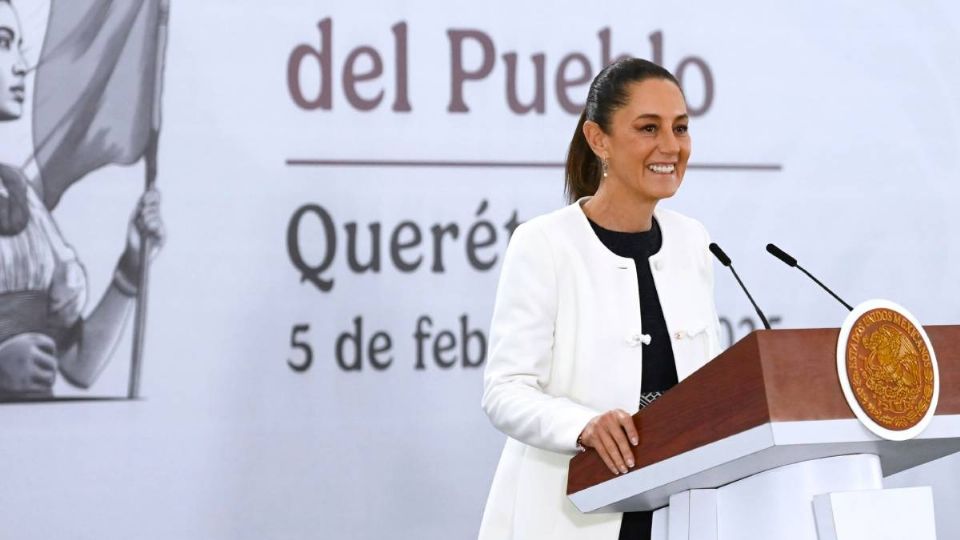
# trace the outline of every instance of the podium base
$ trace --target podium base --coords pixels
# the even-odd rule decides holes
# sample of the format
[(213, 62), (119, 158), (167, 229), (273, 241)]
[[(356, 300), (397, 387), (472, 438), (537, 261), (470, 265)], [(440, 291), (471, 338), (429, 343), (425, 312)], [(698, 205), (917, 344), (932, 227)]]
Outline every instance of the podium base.
[(819, 540), (899, 540), (908, 538), (912, 540), (936, 540), (933, 495), (931, 487), (909, 488), (840, 492), (818, 495), (813, 499), (818, 529)]
[[(859, 454), (806, 461), (769, 470), (715, 489), (695, 489), (671, 495), (669, 506), (656, 511), (653, 522), (653, 539), (658, 540), (784, 540), (855, 540), (869, 536), (857, 536), (857, 531), (875, 530), (876, 513), (871, 509), (904, 503), (910, 505), (910, 522), (912, 526), (910, 538), (933, 539), (933, 497), (923, 495), (923, 491), (883, 490), (883, 479), (879, 457), (871, 454)], [(903, 538), (903, 535), (879, 536), (875, 534), (869, 538)], [(899, 517), (887, 514), (886, 522), (898, 521)], [(817, 495), (821, 510), (817, 513), (813, 508)]]

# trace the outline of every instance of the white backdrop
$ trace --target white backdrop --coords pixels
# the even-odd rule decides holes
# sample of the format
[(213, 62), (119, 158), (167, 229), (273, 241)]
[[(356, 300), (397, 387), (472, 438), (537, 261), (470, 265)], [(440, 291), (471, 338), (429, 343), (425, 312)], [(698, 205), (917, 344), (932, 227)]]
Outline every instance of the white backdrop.
[[(782, 327), (840, 326), (846, 310), (762, 250), (775, 241), (850, 302), (885, 296), (907, 307), (925, 324), (960, 323), (960, 250), (956, 248), (960, 129), (960, 9), (950, 2), (812, 3), (606, 2), (601, 9), (581, 3), (353, 2), (327, 5), (304, 1), (172, 1), (158, 183), (170, 239), (153, 266), (142, 401), (0, 404), (0, 536), (7, 538), (469, 538), (475, 534), (503, 438), (480, 412), (481, 350), (511, 218), (521, 221), (563, 205), (561, 167), (320, 165), (299, 160), (518, 162), (561, 164), (576, 122), (557, 92), (558, 65), (571, 53), (581, 53), (595, 74), (608, 40), (612, 53), (660, 58), (671, 71), (684, 64), (683, 83), (695, 115), (693, 164), (732, 165), (734, 169), (692, 168), (676, 198), (662, 204), (699, 218), (732, 258), (760, 304)], [(107, 286), (142, 179), (141, 167), (106, 167), (70, 189), (53, 215), (87, 267), (94, 299)], [(729, 276), (717, 266), (717, 306), (738, 339), (748, 332), (752, 310)], [(130, 347), (124, 342), (98, 382), (87, 392), (57, 383), (59, 396), (123, 395)], [(29, 118), (0, 125), (0, 163), (21, 163), (31, 150)], [(28, 57), (39, 52), (46, 8), (41, 0), (13, 0), (23, 20)], [(543, 54), (543, 112), (517, 113), (510, 108), (509, 54), (516, 54), (516, 100), (529, 104), (535, 94), (534, 55)], [(381, 58), (381, 76), (352, 82), (344, 70), (352, 50), (371, 46)], [(489, 75), (462, 83), (465, 112), (451, 112), (456, 36), (462, 36), (462, 70), (476, 74), (489, 57)], [(318, 100), (325, 74), (317, 62), (328, 18), (330, 107), (307, 109), (296, 102)], [(942, 505), (960, 502), (947, 486), (939, 486), (937, 516), (942, 536), (960, 530), (960, 519)], [(354, 339), (338, 339), (358, 318), (362, 324), (362, 361), (354, 364)], [(376, 71), (369, 49), (360, 49), (352, 66), (356, 75)], [(295, 258), (314, 268), (316, 281), (333, 281), (327, 292), (302, 277)], [(289, 65), (302, 45), (315, 49), (303, 57), (292, 86)], [(960, 458), (940, 461), (940, 475), (960, 475)], [(574, 81), (583, 73), (577, 56), (559, 76)], [(287, 242), (296, 211), (309, 205), (296, 229), (299, 242)], [(569, 85), (567, 101), (582, 101), (587, 85)], [(487, 57), (476, 31), (489, 38)], [(370, 111), (360, 106), (384, 95)]]

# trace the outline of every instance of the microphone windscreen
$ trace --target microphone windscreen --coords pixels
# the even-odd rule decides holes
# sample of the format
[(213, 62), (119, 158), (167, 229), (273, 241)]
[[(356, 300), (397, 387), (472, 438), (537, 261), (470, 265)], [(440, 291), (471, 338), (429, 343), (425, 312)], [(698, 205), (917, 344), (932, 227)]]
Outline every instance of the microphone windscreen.
[(789, 266), (794, 267), (797, 265), (797, 260), (773, 244), (771, 243), (766, 246), (766, 250), (780, 260)]
[(719, 246), (715, 243), (709, 244), (709, 249), (722, 265), (729, 267), (731, 263), (731, 260)]

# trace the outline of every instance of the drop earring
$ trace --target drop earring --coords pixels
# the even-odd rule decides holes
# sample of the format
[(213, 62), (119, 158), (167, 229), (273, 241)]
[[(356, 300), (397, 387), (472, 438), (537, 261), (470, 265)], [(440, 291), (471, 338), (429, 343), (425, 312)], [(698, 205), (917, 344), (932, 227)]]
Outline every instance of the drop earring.
[(605, 157), (601, 159), (602, 174), (603, 178), (607, 178), (608, 176), (608, 161), (606, 157)]

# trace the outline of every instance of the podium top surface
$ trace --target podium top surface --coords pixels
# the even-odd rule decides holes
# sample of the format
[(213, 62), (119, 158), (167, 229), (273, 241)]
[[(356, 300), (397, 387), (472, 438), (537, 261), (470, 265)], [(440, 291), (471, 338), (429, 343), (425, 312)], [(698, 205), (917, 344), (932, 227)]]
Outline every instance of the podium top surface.
[[(839, 329), (803, 329), (799, 330), (760, 330), (750, 334), (633, 417), (642, 441), (634, 450), (636, 465), (628, 475), (614, 476), (593, 450), (574, 457), (570, 463), (567, 494), (572, 495), (602, 483), (642, 474), (650, 466), (767, 425), (787, 425), (791, 422), (804, 423), (808, 429), (794, 433), (810, 433), (809, 442), (792, 434), (789, 442), (795, 447), (811, 444), (832, 444), (819, 449), (820, 453), (781, 452), (777, 455), (798, 456), (857, 452), (857, 443), (881, 441), (860, 426), (844, 397), (837, 372), (836, 351)], [(960, 416), (960, 326), (927, 326), (926, 330), (939, 361), (941, 394), (936, 412), (937, 416)], [(820, 440), (809, 428), (822, 422), (843, 420), (854, 429), (841, 436), (850, 438), (847, 445), (840, 439)], [(676, 478), (703, 473), (695, 463), (689, 471), (679, 471)], [(779, 445), (773, 437), (750, 452)], [(886, 475), (910, 462), (901, 460), (896, 467), (884, 466)], [(945, 430), (941, 424), (936, 436), (950, 436), (953, 428)], [(753, 469), (740, 467), (745, 474)], [(926, 457), (937, 452), (921, 452)], [(960, 431), (954, 435), (960, 440)]]

